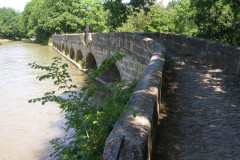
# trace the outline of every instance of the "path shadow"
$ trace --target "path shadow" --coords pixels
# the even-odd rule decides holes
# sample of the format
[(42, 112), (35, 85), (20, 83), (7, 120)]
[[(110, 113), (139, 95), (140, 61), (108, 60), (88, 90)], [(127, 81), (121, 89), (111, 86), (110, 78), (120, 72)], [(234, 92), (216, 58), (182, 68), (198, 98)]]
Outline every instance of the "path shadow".
[(201, 59), (187, 55), (183, 56), (172, 53), (168, 53), (168, 57), (166, 63), (164, 80), (163, 103), (161, 107), (161, 112), (158, 123), (157, 136), (153, 153), (153, 160), (181, 159), (200, 159), (205, 157), (207, 159), (226, 159), (230, 155), (235, 155), (232, 157), (240, 157), (238, 153), (232, 151), (240, 149), (238, 141), (240, 140), (240, 132), (236, 129), (240, 127), (239, 123), (240, 119), (240, 83), (239, 76), (225, 72), (222, 70), (206, 63)]

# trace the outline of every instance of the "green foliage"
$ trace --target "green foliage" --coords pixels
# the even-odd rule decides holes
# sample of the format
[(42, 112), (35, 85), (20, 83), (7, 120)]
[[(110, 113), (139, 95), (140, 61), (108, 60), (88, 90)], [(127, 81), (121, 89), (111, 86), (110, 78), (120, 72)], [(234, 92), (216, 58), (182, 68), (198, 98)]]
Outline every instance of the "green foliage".
[(189, 35), (192, 36), (196, 35), (196, 34), (198, 30), (193, 18), (193, 13), (194, 15), (196, 11), (194, 7), (190, 6), (190, 0), (181, 0), (179, 1), (173, 1), (169, 4), (168, 9), (173, 12), (173, 22), (175, 27), (174, 28), (173, 32), (178, 33), (185, 35)]
[(154, 10), (156, 9), (151, 9), (151, 15), (149, 23), (146, 26), (146, 31), (151, 32), (173, 32), (174, 30), (174, 28), (173, 15), (165, 9), (161, 8), (163, 9)]
[(32, 1), (28, 3), (24, 10), (22, 14), (22, 23), (24, 27), (25, 32), (29, 38), (30, 37), (35, 36), (36, 38), (36, 42), (43, 43), (47, 43), (50, 36), (54, 33), (70, 33), (80, 31), (79, 29), (81, 24), (78, 18), (72, 14), (72, 4), (70, 0), (60, 0), (56, 2), (55, 0), (32, 0)]
[(107, 20), (107, 24), (109, 27), (110, 31), (114, 30), (119, 27), (124, 23), (126, 22), (127, 18), (127, 17), (130, 13), (130, 8), (126, 6), (128, 5), (124, 3), (123, 3), (119, 0), (106, 0), (104, 4), (104, 7), (109, 13)]
[(0, 44), (2, 44), (10, 42), (10, 40), (6, 39), (0, 39)]
[(218, 0), (214, 1), (210, 0), (172, 0), (166, 8), (161, 5), (161, 1), (153, 5), (154, 1), (144, 0), (132, 0), (128, 3), (123, 3), (119, 0), (80, 0), (31, 0), (26, 6), (22, 13), (17, 13), (12, 9), (0, 8), (0, 38), (17, 39), (24, 37), (27, 38), (35, 37), (36, 38), (35, 42), (46, 44), (48, 43), (48, 39), (55, 33), (59, 34), (68, 33), (79, 33), (84, 31), (86, 25), (90, 26), (90, 32), (107, 32), (111, 31), (124, 32), (173, 32), (186, 35), (200, 37), (224, 42), (235, 45), (240, 45), (240, 4), (239, 0)]
[(239, 41), (240, 39), (240, 7), (239, 8), (240, 2), (237, 0), (221, 0), (216, 1), (208, 0), (192, 0), (191, 3), (191, 7), (197, 8), (196, 9), (195, 15), (194, 13), (192, 17), (193, 17), (194, 21), (198, 28), (198, 31), (197, 36), (203, 37), (203, 38), (226, 42), (231, 44), (240, 45)]
[(109, 11), (108, 17), (107, 20), (107, 24), (109, 27), (110, 31), (113, 31), (122, 26), (122, 24), (126, 23), (129, 15), (130, 15), (133, 13), (139, 12), (142, 10), (144, 10), (146, 14), (149, 10), (149, 6), (153, 4), (154, 4), (155, 0), (151, 1), (152, 0), (132, 0), (128, 3), (122, 3), (122, 1), (120, 0), (105, 0), (104, 2), (104, 6), (105, 10)]
[[(32, 68), (44, 70), (48, 73), (37, 78), (40, 80), (53, 79), (55, 85), (59, 86), (58, 90), (64, 90), (63, 95), (68, 95), (68, 98), (64, 98), (55, 94), (55, 91), (46, 92), (43, 97), (29, 100), (30, 103), (40, 101), (44, 104), (49, 101), (57, 102), (62, 110), (66, 113), (65, 117), (67, 121), (65, 129), (68, 133), (70, 129), (75, 131), (62, 138), (57, 138), (51, 141), (51, 143), (55, 150), (53, 156), (58, 159), (102, 159), (102, 155), (104, 147), (104, 142), (121, 113), (125, 110), (130, 110), (126, 104), (130, 97), (136, 85), (136, 80), (126, 86), (124, 81), (114, 82), (101, 86), (93, 86), (92, 83), (96, 77), (100, 76), (107, 67), (123, 58), (123, 56), (119, 51), (111, 58), (105, 61), (106, 63), (94, 71), (92, 71), (90, 77), (87, 81), (85, 86), (79, 91), (76, 90), (77, 86), (71, 84), (71, 79), (67, 70), (68, 64), (61, 64), (61, 58), (54, 58), (53, 63), (49, 66), (42, 66), (35, 63), (29, 64)], [(109, 90), (110, 88), (112, 93), (107, 94), (104, 100), (100, 102), (93, 102), (93, 97), (97, 92)]]
[(36, 36), (36, 42), (41, 43), (47, 43), (49, 38), (56, 32), (57, 34), (68, 33), (75, 33), (84, 32), (85, 26), (87, 24), (90, 26), (91, 32), (103, 32), (108, 30), (105, 24), (105, 18), (106, 14), (103, 10), (102, 4), (100, 0), (85, 0), (81, 1), (75, 0), (58, 0), (60, 1), (52, 0), (33, 0), (28, 3), (23, 12), (21, 22), (21, 27), (24, 33), (29, 37)]
[(0, 38), (3, 38), (15, 40), (21, 37), (21, 35), (19, 31), (18, 24), (20, 18), (20, 14), (15, 11), (14, 9), (8, 8), (0, 8)]
[(121, 32), (167, 32), (172, 32), (175, 30), (174, 19), (174, 15), (173, 13), (162, 6), (161, 3), (157, 3), (150, 7), (149, 8), (150, 11), (147, 14), (143, 9), (138, 12), (133, 12), (128, 18), (127, 22), (125, 23), (120, 27), (116, 29), (116, 31)]
[(49, 38), (48, 44), (52, 43), (52, 38)]
[(84, 67), (86, 63), (86, 61), (82, 59), (83, 60), (78, 60), (78, 62), (77, 63), (82, 67), (80, 68), (84, 68)]
[(218, 0), (214, 1), (210, 0), (174, 0), (168, 4), (168, 9), (174, 12), (174, 17), (175, 30), (174, 32), (187, 35), (201, 37), (206, 39), (210, 39), (224, 42), (235, 45), (240, 45), (240, 7), (239, 9), (240, 2), (237, 0)]
[(126, 23), (123, 23), (123, 25), (115, 30), (118, 32), (144, 32), (147, 24), (149, 22), (150, 18), (149, 13), (147, 15), (142, 9), (140, 12), (136, 12), (128, 16), (128, 19)]
[(106, 11), (105, 13), (104, 11), (101, 0), (82, 0), (81, 2), (77, 1), (78, 2), (73, 2), (74, 11), (73, 12), (79, 19), (81, 22), (79, 23), (83, 24), (82, 27), (82, 31), (84, 31), (85, 24), (86, 25), (90, 26), (91, 32), (103, 32), (108, 31), (107, 27), (106, 26), (105, 18), (107, 15)]

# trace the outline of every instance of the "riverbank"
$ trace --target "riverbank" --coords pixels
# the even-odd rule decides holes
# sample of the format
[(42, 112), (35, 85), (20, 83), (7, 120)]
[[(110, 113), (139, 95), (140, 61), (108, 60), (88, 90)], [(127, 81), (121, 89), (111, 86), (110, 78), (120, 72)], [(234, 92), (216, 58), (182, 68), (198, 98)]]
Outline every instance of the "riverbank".
[(0, 45), (6, 43), (11, 42), (11, 40), (5, 39), (0, 39)]

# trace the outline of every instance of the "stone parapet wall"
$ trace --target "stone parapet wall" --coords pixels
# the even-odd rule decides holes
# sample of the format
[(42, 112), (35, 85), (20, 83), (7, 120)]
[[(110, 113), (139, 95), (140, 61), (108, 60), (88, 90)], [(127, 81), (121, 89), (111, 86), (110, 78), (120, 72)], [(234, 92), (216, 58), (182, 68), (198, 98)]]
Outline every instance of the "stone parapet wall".
[(124, 113), (121, 115), (107, 139), (105, 143), (104, 155), (103, 156), (104, 160), (111, 160), (116, 158), (120, 143), (120, 139), (124, 136), (125, 137), (120, 154), (120, 160), (140, 160), (151, 159), (152, 145), (154, 140), (155, 134), (156, 125), (158, 117), (161, 98), (162, 78), (163, 69), (165, 61), (165, 56), (166, 52), (164, 48), (158, 43), (151, 40), (154, 43), (153, 50), (154, 51), (150, 61), (144, 73), (132, 95), (128, 103), (128, 106), (138, 112), (137, 116), (134, 118), (132, 112)]
[(221, 68), (226, 71), (231, 73), (240, 74), (240, 47), (233, 46), (223, 43), (204, 39), (191, 37), (183, 35), (171, 33), (162, 33), (156, 32), (158, 33), (139, 33), (139, 36), (140, 35), (151, 38), (157, 41), (163, 45), (167, 50), (176, 52), (177, 53), (182, 54), (186, 54), (199, 57), (200, 58), (204, 59), (209, 63)]
[(105, 147), (103, 156), (104, 160), (111, 160), (116, 158), (120, 143), (121, 137), (125, 137), (120, 154), (120, 160), (140, 160), (151, 159), (152, 143), (154, 141), (155, 133), (155, 126), (157, 121), (161, 99), (162, 77), (163, 69), (165, 61), (166, 50), (175, 52), (181, 54), (196, 56), (206, 60), (211, 64), (218, 66), (229, 72), (240, 74), (240, 48), (222, 43), (212, 41), (203, 39), (190, 37), (182, 35), (170, 33), (140, 33), (136, 34), (128, 33), (90, 33), (92, 41), (89, 44), (85, 44), (85, 35), (83, 34), (59, 35), (53, 36), (53, 44), (61, 51), (64, 44), (64, 48), (73, 49), (75, 54), (76, 54), (79, 49), (85, 59), (90, 52), (94, 55), (98, 67), (103, 63), (105, 59), (110, 58), (114, 53), (120, 49), (124, 49), (126, 53), (124, 59), (116, 64), (121, 75), (122, 79), (130, 80), (134, 79), (135, 74), (142, 75), (142, 76), (127, 105), (132, 109), (138, 112), (137, 116), (134, 118), (132, 112), (124, 113), (119, 118), (110, 134), (105, 142)]
[(153, 42), (148, 38), (142, 37), (138, 35), (134, 34), (126, 33), (90, 33), (92, 41), (88, 44), (85, 43), (85, 34), (71, 34), (55, 35), (52, 37), (53, 45), (57, 47), (60, 50), (62, 50), (62, 45), (64, 45), (64, 49), (69, 49), (65, 52), (70, 52), (71, 47), (73, 49), (75, 54), (80, 50), (82, 54), (84, 59), (87, 57), (88, 53), (92, 53), (97, 63), (97, 67), (101, 66), (105, 59), (112, 57), (111, 56), (122, 48), (125, 52), (125, 57), (120, 61), (116, 64), (120, 73), (122, 79), (129, 80), (133, 80), (137, 76), (141, 76), (146, 68), (150, 60), (153, 53)]
[(79, 49), (85, 58), (90, 51), (93, 54), (97, 62), (98, 68), (106, 58), (110, 58), (114, 53), (120, 49), (124, 49), (127, 55), (117, 65), (123, 79), (132, 80), (136, 74), (141, 75), (142, 76), (128, 103), (128, 106), (139, 113), (137, 115), (134, 119), (132, 112), (124, 113), (119, 118), (110, 134), (106, 140), (103, 158), (106, 160), (111, 160), (116, 158), (120, 140), (124, 135), (125, 138), (120, 155), (120, 160), (133, 159), (140, 160), (151, 159), (152, 145), (155, 135), (155, 130), (158, 117), (161, 98), (162, 79), (162, 75), (166, 52), (165, 48), (157, 42), (149, 38), (146, 38), (135, 34), (125, 33), (93, 33), (91, 36), (92, 40), (90, 44), (85, 44), (84, 39), (85, 39), (84, 34), (64, 35), (57, 35), (52, 37), (54, 46), (61, 50), (63, 45), (69, 49), (73, 48), (75, 54)]
[(100, 60), (99, 64), (101, 64), (105, 59), (110, 58), (113, 54), (122, 49), (125, 51), (125, 55), (127, 55), (121, 61), (117, 62), (117, 67), (119, 68), (122, 78), (128, 80), (132, 80), (134, 79), (136, 75), (141, 76), (146, 68), (149, 62), (153, 52), (153, 46), (152, 41), (147, 38), (139, 36), (140, 35), (125, 33), (93, 33), (92, 35), (91, 33), (92, 39), (92, 41), (90, 45), (92, 49), (96, 51), (96, 59)]

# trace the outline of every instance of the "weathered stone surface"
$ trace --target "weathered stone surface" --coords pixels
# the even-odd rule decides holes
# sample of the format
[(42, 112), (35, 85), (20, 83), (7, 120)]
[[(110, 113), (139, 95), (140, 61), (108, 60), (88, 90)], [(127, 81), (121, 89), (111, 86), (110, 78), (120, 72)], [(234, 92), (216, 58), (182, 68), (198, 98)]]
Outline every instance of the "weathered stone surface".
[(235, 160), (239, 159), (240, 155), (239, 151), (240, 149), (240, 129), (240, 109), (240, 80), (238, 75), (226, 72), (209, 64), (203, 59), (189, 55), (178, 54), (173, 52), (169, 52), (167, 58), (168, 69), (167, 71), (168, 83), (166, 84), (169, 88), (165, 93), (166, 101), (169, 108), (169, 115), (161, 119), (158, 128), (158, 137), (154, 151), (154, 156), (153, 160), (160, 160), (167, 159), (174, 160), (178, 159), (185, 160), (200, 160), (202, 159), (211, 160), (215, 159), (222, 160), (230, 159)]
[[(211, 65), (206, 66), (199, 62), (198, 58), (203, 59), (209, 64), (219, 67), (228, 72), (240, 74), (240, 48), (222, 43), (186, 36), (170, 33), (141, 33), (137, 34), (125, 33), (92, 33), (92, 42), (85, 44), (84, 34), (59, 35), (53, 36), (53, 45), (61, 51), (68, 53), (74, 53), (75, 58), (77, 53), (81, 53), (84, 60), (90, 52), (96, 60), (96, 66), (98, 67), (103, 63), (105, 59), (110, 58), (114, 53), (120, 49), (124, 49), (126, 52), (124, 59), (116, 64), (122, 79), (131, 80), (137, 75), (142, 77), (128, 103), (130, 107), (138, 112), (137, 118), (133, 118), (132, 113), (124, 113), (119, 119), (105, 143), (104, 159), (115, 159), (119, 145), (121, 137), (125, 135), (125, 139), (120, 156), (120, 160), (131, 159), (139, 160), (144, 159), (151, 159), (152, 146), (155, 138), (155, 131), (161, 97), (163, 67), (165, 60), (165, 50), (159, 43), (163, 44), (166, 49), (186, 58), (188, 56), (193, 57), (189, 69), (185, 61), (178, 61), (176, 70), (186, 70), (185, 74), (179, 73), (180, 82), (175, 84), (176, 88), (181, 88), (180, 94), (184, 94), (185, 98), (180, 98), (178, 105), (184, 119), (180, 125), (180, 129), (175, 131), (183, 135), (176, 135), (172, 138), (178, 139), (179, 143), (172, 145), (175, 149), (175, 155), (178, 155), (179, 159), (195, 159), (203, 155), (207, 158), (221, 158), (217, 155), (223, 155), (224, 159), (229, 159), (232, 157), (239, 157), (239, 153), (233, 151), (239, 149), (239, 114), (237, 108), (240, 102), (235, 100), (237, 95), (223, 93), (219, 86), (222, 82), (215, 77), (224, 76), (220, 79), (228, 79), (227, 76), (217, 74), (222, 70), (213, 70)], [(228, 86), (239, 94), (239, 88), (232, 88), (231, 85), (224, 87), (224, 92), (228, 92)], [(219, 140), (224, 139), (228, 143), (220, 143)], [(189, 95), (195, 95), (195, 97), (187, 96)], [(201, 138), (197, 140), (196, 135)], [(222, 102), (219, 106), (217, 102)], [(209, 117), (214, 117), (214, 119), (209, 119)], [(205, 72), (206, 67), (209, 71)], [(194, 145), (193, 147), (188, 147)]]
[(153, 55), (142, 77), (135, 90), (128, 103), (129, 107), (133, 109), (138, 112), (137, 117), (133, 118), (132, 113), (124, 113), (119, 119), (114, 128), (105, 142), (104, 157), (105, 160), (111, 160), (116, 158), (118, 147), (119, 149), (119, 139), (123, 136), (125, 136), (125, 140), (123, 144), (120, 156), (120, 160), (127, 160), (125, 159), (138, 160), (151, 159), (152, 142), (154, 138), (155, 134), (155, 122), (157, 122), (159, 102), (157, 106), (158, 99), (161, 88), (161, 84), (163, 67), (165, 60), (165, 50), (158, 43), (154, 43), (154, 47), (155, 47)]
[[(80, 52), (82, 55), (83, 59), (85, 59), (89, 53), (92, 53), (96, 61), (98, 67), (108, 58), (109, 58), (115, 53), (121, 49), (125, 50), (125, 54), (128, 55), (123, 58), (123, 62), (117, 62), (117, 66), (122, 68), (118, 68), (122, 79), (129, 80), (133, 80), (135, 75), (131, 73), (138, 73), (138, 75), (142, 75), (148, 64), (153, 53), (153, 39), (143, 37), (135, 34), (127, 33), (91, 33), (92, 40), (89, 44), (85, 44), (85, 38), (84, 34), (71, 34), (55, 35), (52, 37), (53, 45), (61, 51), (65, 51), (65, 53), (70, 53), (70, 51), (74, 52), (74, 56), (73, 59), (76, 59), (76, 54)], [(137, 68), (133, 66), (141, 66), (142, 69), (137, 69)], [(119, 66), (118, 64), (123, 64)]]
[(123, 114), (119, 119), (114, 128), (105, 142), (104, 159), (108, 159), (110, 160), (115, 159), (119, 145), (121, 137), (125, 135), (125, 139), (120, 156), (121, 160), (130, 159), (134, 159), (138, 160), (145, 159), (151, 159), (152, 146), (155, 135), (155, 130), (154, 130), (157, 120), (161, 95), (160, 94), (163, 68), (165, 60), (165, 49), (160, 44), (149, 38), (146, 38), (135, 34), (125, 33), (96, 33), (91, 34), (92, 40), (89, 44), (85, 44), (84, 39), (84, 34), (59, 35), (53, 36), (53, 45), (57, 47), (60, 50), (65, 50), (66, 54), (71, 50), (75, 55), (73, 59), (75, 59), (77, 53), (82, 53), (82, 57), (86, 59), (90, 53), (94, 56), (97, 68), (103, 63), (105, 59), (110, 58), (114, 53), (120, 49), (126, 50), (126, 56), (120, 61), (116, 65), (120, 73), (122, 79), (131, 80), (136, 76), (138, 77), (142, 77), (128, 103), (129, 107), (138, 112), (138, 116), (134, 118), (131, 112)]
[(209, 64), (212, 64), (225, 70), (231, 73), (240, 74), (240, 47), (232, 46), (224, 43), (198, 38), (182, 35), (171, 33), (161, 33), (157, 32), (159, 33), (139, 33), (139, 35), (149, 37), (155, 40), (164, 45), (164, 46), (167, 50), (176, 52), (176, 53), (185, 55), (187, 54), (201, 58), (205, 59)]

